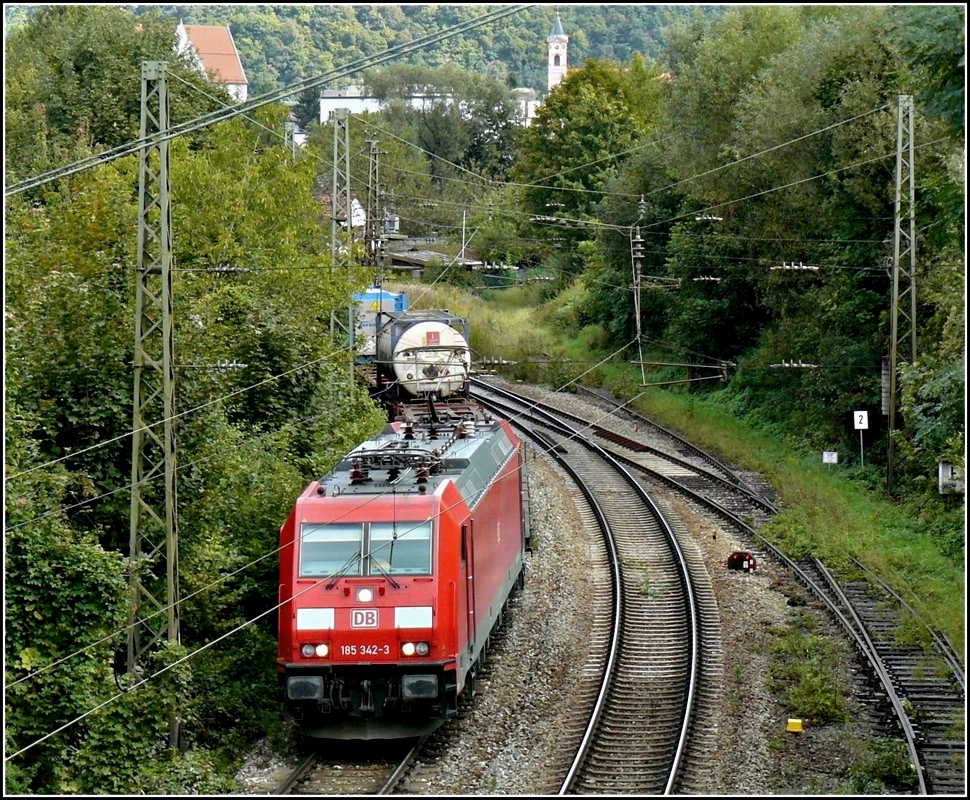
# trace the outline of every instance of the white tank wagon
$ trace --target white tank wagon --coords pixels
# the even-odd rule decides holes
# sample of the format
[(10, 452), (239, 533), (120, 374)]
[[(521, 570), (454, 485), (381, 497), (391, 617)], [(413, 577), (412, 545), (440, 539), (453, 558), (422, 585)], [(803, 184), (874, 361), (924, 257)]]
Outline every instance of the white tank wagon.
[(467, 395), (471, 358), (468, 323), (465, 318), (455, 316), (446, 310), (410, 310), (400, 313), (384, 313), (379, 316), (376, 347), (379, 389), (389, 393), (389, 399), (408, 402), (417, 399), (442, 399)]

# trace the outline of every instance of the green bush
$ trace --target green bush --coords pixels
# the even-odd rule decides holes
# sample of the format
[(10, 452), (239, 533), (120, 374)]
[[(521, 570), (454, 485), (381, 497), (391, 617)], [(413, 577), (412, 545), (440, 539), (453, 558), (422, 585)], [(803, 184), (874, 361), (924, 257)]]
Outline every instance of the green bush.
[(903, 794), (915, 792), (919, 785), (918, 778), (910, 759), (908, 750), (903, 742), (884, 739), (870, 741), (851, 769), (851, 787), (853, 791), (862, 794)]
[(850, 694), (850, 688), (844, 684), (847, 667), (843, 664), (846, 655), (839, 650), (836, 640), (814, 633), (815, 620), (807, 611), (799, 610), (792, 613), (792, 627), (777, 631), (768, 649), (772, 659), (769, 671), (770, 688), (785, 698), (788, 712), (820, 724), (846, 721), (848, 717), (846, 699)]

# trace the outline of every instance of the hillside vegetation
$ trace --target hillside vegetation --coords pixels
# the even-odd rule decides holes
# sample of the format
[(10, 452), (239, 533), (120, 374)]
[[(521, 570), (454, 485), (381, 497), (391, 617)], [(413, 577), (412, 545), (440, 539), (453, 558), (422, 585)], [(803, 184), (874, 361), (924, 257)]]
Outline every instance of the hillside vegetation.
[(828, 563), (847, 569), (853, 556), (879, 572), (891, 585), (901, 588), (903, 596), (946, 634), (959, 653), (963, 651), (965, 636), (964, 568), (961, 560), (948, 558), (933, 538), (925, 535), (928, 521), (917, 504), (896, 503), (866, 488), (858, 470), (840, 470), (823, 464), (817, 453), (794, 447), (756, 419), (739, 418), (718, 394), (704, 395), (642, 385), (639, 367), (630, 359), (616, 360), (596, 344), (601, 340), (594, 327), (571, 332), (554, 322), (560, 307), (559, 298), (541, 303), (534, 292), (516, 289), (488, 295), (486, 300), (473, 293), (449, 287), (441, 289), (420, 284), (394, 283), (387, 288), (417, 299), (414, 307), (443, 308), (478, 321), (471, 344), (483, 359), (512, 361), (513, 365), (491, 367), (506, 377), (572, 393), (580, 385), (606, 388), (638, 410), (708, 450), (721, 454), (739, 467), (761, 473), (777, 492), (780, 514), (760, 532), (792, 558), (814, 554)]
[[(276, 90), (478, 17), (500, 5), (450, 5), (351, 4), (301, 5), (137, 4), (129, 7), (138, 18), (158, 16), (172, 23), (229, 26), (250, 82), (250, 96)], [(531, 5), (499, 24), (489, 24), (435, 48), (414, 52), (404, 62), (437, 68), (450, 63), (468, 71), (492, 75), (509, 87), (530, 87), (544, 95), (546, 88), (546, 39), (552, 27), (557, 6)], [(666, 5), (577, 5), (558, 7), (569, 41), (570, 63), (581, 64), (588, 58), (627, 61), (636, 52), (655, 58), (661, 54), (668, 25), (697, 13), (708, 16), (720, 14), (719, 8)], [(5, 21), (14, 28), (28, 22), (34, 7), (6, 5)], [(353, 79), (339, 81), (343, 86)]]
[[(938, 491), (938, 463), (965, 466), (964, 8), (959, 6), (738, 6), (703, 15), (667, 6), (562, 7), (573, 69), (547, 96), (530, 128), (516, 125), (510, 85), (542, 85), (551, 7), (535, 5), (488, 34), (509, 74), (490, 64), (480, 37), (446, 39), (420, 64), (387, 63), (370, 76), (389, 98), (381, 113), (354, 115), (349, 124), (350, 189), (367, 200), (370, 142), (380, 144), (378, 206), (442, 256), (407, 293), (414, 304), (468, 315), (476, 354), (510, 361), (507, 376), (567, 391), (577, 383), (602, 384), (690, 438), (769, 478), (783, 508), (766, 532), (788, 551), (867, 561), (963, 649), (965, 495)], [(42, 6), (23, 14), (7, 6), (5, 75), (5, 790), (13, 794), (230, 794), (239, 757), (257, 739), (282, 737), (276, 663), (277, 534), (297, 494), (384, 420), (356, 379), (346, 324), (352, 295), (376, 279), (369, 242), (338, 229), (332, 220), (335, 130), (314, 123), (301, 150), (283, 136), (291, 109), (273, 101), (239, 112), (222, 90), (173, 54), (176, 21), (230, 23), (264, 90), (493, 9), (455, 6)], [(155, 205), (140, 219), (140, 161), (142, 63), (165, 60), (171, 125), (182, 132), (169, 141), (175, 487), (168, 495), (157, 475), (133, 488), (133, 397), (140, 238), (160, 217)], [(169, 496), (177, 523), (179, 638), (149, 647), (129, 671), (129, 602), (133, 570), (166, 592), (164, 559), (130, 552), (135, 489), (159, 505)], [(912, 145), (913, 206), (896, 200), (899, 130)], [(896, 351), (898, 368), (894, 431), (883, 413), (883, 364)], [(448, 88), (420, 110), (400, 100), (414, 80)], [(468, 272), (450, 266), (463, 247), (467, 255), (518, 269)], [(154, 432), (162, 426), (163, 397), (152, 396), (145, 409)], [(171, 747), (169, 721), (178, 716), (182, 741)], [(861, 441), (853, 414), (869, 413)], [(839, 464), (822, 466), (820, 453), (833, 451)]]

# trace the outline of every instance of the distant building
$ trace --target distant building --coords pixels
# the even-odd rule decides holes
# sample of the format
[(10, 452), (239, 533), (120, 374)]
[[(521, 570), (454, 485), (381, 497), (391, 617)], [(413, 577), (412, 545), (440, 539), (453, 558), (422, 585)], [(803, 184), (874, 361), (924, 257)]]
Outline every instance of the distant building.
[[(372, 95), (365, 95), (362, 86), (352, 86), (340, 89), (325, 89), (321, 91), (320, 100), (320, 123), (328, 122), (333, 111), (337, 109), (348, 109), (351, 114), (357, 114), (365, 112), (376, 112), (382, 110), (385, 102)], [(433, 87), (425, 87), (428, 91), (405, 98), (407, 102), (413, 109), (428, 110), (433, 103), (443, 100), (448, 103), (452, 97), (435, 92)]]
[(245, 102), (248, 98), (248, 82), (230, 30), (227, 26), (184, 25), (181, 21), (177, 27), (178, 45), (178, 52), (194, 58), (197, 69), (204, 74), (208, 75), (213, 82), (225, 87), (232, 98), (238, 102)]
[(567, 72), (567, 61), (568, 37), (564, 32), (558, 12), (555, 21), (547, 41), (548, 65), (547, 69), (548, 75), (548, 90), (550, 91), (563, 80)]
[[(352, 115), (368, 111), (377, 112), (383, 108), (383, 102), (376, 97), (364, 94), (363, 88), (359, 86), (352, 86), (340, 89), (325, 89), (320, 92), (320, 123), (328, 122), (333, 112), (338, 108), (347, 109)], [(547, 41), (547, 81), (549, 90), (562, 81), (567, 73), (567, 51), (569, 38), (564, 32), (558, 11)], [(517, 121), (522, 125), (528, 126), (533, 120), (540, 105), (535, 90), (527, 87), (521, 87), (511, 90), (517, 106)], [(428, 92), (408, 98), (408, 103), (415, 108), (426, 107), (430, 100), (441, 99), (433, 91), (433, 87), (428, 87)]]
[(383, 104), (375, 97), (364, 94), (361, 86), (351, 86), (340, 89), (322, 89), (320, 96), (320, 114), (319, 119), (322, 124), (328, 122), (333, 111), (339, 108), (348, 109), (351, 114), (357, 114), (365, 112), (376, 112), (381, 110)]
[(385, 267), (394, 270), (403, 270), (409, 272), (412, 278), (420, 279), (425, 269), (433, 265), (444, 266), (456, 266), (467, 271), (484, 269), (485, 265), (480, 260), (459, 256), (453, 256), (435, 251), (427, 250), (409, 250), (405, 251), (387, 250)]
[[(362, 232), (366, 224), (366, 212), (362, 204), (356, 196), (351, 196), (350, 226), (358, 232)], [(337, 219), (341, 230), (348, 230), (346, 207), (344, 202), (339, 202), (337, 209)], [(332, 197), (329, 192), (318, 197), (323, 207), (325, 216), (329, 218), (333, 215)]]
[[(558, 10), (550, 34), (547, 38), (547, 87), (549, 92), (565, 78), (567, 71), (568, 36), (564, 32)], [(527, 88), (518, 88), (513, 90), (519, 111), (519, 117), (521, 124), (528, 126), (535, 117), (541, 103), (537, 98), (534, 90)]]
[(302, 148), (306, 143), (308, 139), (308, 133), (300, 127), (299, 123), (292, 111), (293, 103), (286, 103), (291, 108), (289, 118), (284, 124), (284, 144), (291, 144)]
[(519, 123), (526, 126), (530, 125), (539, 106), (535, 90), (527, 87), (522, 87), (511, 90), (516, 103)]

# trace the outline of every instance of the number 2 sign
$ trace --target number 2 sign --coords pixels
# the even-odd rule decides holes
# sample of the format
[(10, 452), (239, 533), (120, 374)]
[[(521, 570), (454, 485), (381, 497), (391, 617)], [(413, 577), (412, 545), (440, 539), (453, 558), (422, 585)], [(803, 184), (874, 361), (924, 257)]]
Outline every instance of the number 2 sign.
[(864, 465), (863, 438), (862, 431), (868, 429), (868, 413), (864, 410), (853, 412), (854, 427), (860, 431), (860, 461), (863, 467)]

